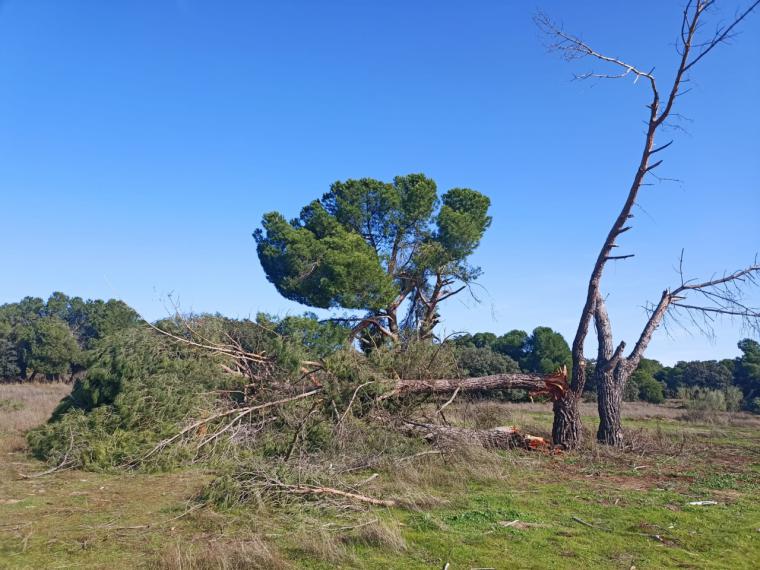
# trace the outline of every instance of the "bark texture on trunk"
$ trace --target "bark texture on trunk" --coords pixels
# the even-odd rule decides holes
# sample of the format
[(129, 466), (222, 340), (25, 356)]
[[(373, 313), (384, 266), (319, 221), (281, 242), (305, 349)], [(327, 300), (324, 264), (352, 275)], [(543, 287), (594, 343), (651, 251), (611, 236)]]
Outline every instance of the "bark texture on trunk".
[(568, 391), (565, 396), (555, 401), (553, 406), (554, 416), (552, 432), (552, 440), (555, 446), (567, 450), (571, 450), (577, 448), (580, 444), (582, 440), (582, 426), (580, 412), (578, 408), (579, 399), (574, 392)]
[(624, 441), (622, 428), (621, 411), (624, 382), (620, 383), (616, 382), (616, 375), (612, 372), (604, 372), (597, 375), (597, 390), (598, 410), (600, 422), (597, 434), (597, 440), (602, 443), (616, 447), (622, 447)]
[(544, 374), (512, 373), (460, 379), (412, 380), (398, 380), (393, 391), (385, 397), (412, 395), (417, 394), (436, 394), (453, 393), (454, 391), (467, 392), (486, 390), (513, 389), (526, 389), (535, 394), (544, 394), (559, 398), (567, 392), (566, 371), (561, 371), (555, 374), (548, 375)]

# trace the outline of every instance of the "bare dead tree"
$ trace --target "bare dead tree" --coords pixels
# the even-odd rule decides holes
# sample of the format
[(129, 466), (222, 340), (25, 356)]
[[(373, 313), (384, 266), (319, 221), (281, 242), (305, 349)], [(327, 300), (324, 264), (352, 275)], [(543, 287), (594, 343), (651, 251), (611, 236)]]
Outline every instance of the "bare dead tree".
[[(702, 282), (680, 280), (682, 284), (672, 290), (667, 289), (662, 292), (659, 302), (648, 307), (648, 319), (632, 351), (625, 357), (626, 342), (621, 342), (613, 352), (613, 335), (604, 300), (600, 295), (596, 298), (595, 323), (599, 348), (597, 359), (596, 375), (600, 424), (597, 435), (600, 442), (616, 446), (624, 444), (620, 411), (623, 391), (626, 383), (637, 367), (654, 333), (668, 316), (682, 322), (684, 316), (704, 334), (712, 334), (713, 323), (718, 316), (740, 319), (747, 328), (760, 333), (760, 307), (749, 306), (744, 299), (744, 289), (749, 285), (757, 286), (760, 275), (760, 266), (756, 263), (746, 268)], [(691, 303), (690, 298), (698, 298), (697, 304)]]
[[(752, 320), (758, 317), (757, 311), (744, 306), (734, 290), (732, 295), (726, 295), (726, 288), (755, 282), (758, 270), (757, 264), (719, 279), (697, 284), (683, 284), (671, 292), (666, 290), (652, 312), (639, 340), (631, 353), (625, 357), (625, 342), (615, 348), (610, 324), (600, 286), (607, 261), (628, 259), (634, 255), (613, 255), (619, 236), (631, 229), (632, 211), (646, 178), (664, 162), (656, 155), (669, 147), (673, 141), (656, 146), (656, 137), (670, 116), (674, 117), (673, 109), (679, 96), (687, 92), (688, 75), (694, 66), (716, 47), (733, 37), (736, 28), (760, 3), (756, 0), (737, 14), (730, 23), (718, 27), (711, 36), (704, 38), (702, 32), (705, 14), (716, 4), (716, 0), (689, 0), (683, 10), (677, 43), (678, 65), (674, 78), (666, 91), (661, 91), (653, 72), (596, 50), (579, 37), (568, 33), (541, 12), (535, 18), (536, 25), (551, 39), (550, 49), (557, 51), (568, 61), (586, 58), (596, 59), (612, 72), (590, 71), (574, 76), (578, 79), (613, 79), (634, 78), (634, 83), (645, 82), (651, 93), (643, 149), (624, 203), (602, 245), (589, 279), (586, 298), (572, 346), (572, 382), (566, 396), (556, 400), (554, 406), (553, 440), (555, 444), (569, 449), (577, 446), (581, 440), (581, 422), (578, 405), (586, 380), (584, 345), (593, 319), (596, 327), (599, 349), (596, 369), (601, 423), (597, 436), (600, 441), (614, 445), (622, 445), (622, 431), (620, 427), (620, 403), (623, 386), (641, 358), (654, 332), (662, 322), (667, 312), (676, 308), (704, 316), (708, 320), (718, 314)], [(684, 298), (689, 293), (700, 294), (707, 305), (687, 305)]]

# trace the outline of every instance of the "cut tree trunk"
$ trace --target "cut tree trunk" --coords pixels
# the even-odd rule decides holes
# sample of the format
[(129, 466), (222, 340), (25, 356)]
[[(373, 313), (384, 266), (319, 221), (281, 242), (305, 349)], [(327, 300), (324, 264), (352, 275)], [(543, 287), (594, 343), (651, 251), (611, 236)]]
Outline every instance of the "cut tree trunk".
[(518, 448), (527, 449), (535, 449), (546, 448), (551, 445), (544, 438), (525, 434), (513, 426), (508, 426), (482, 430), (423, 423), (418, 423), (410, 421), (402, 421), (402, 428), (408, 433), (419, 435), (428, 440), (441, 444), (454, 444), (475, 445), (490, 449), (502, 449), (506, 450)]
[(624, 443), (621, 416), (622, 398), (625, 381), (620, 376), (621, 372), (617, 369), (613, 371), (599, 372), (597, 376), (597, 390), (598, 410), (600, 421), (596, 439), (601, 443), (617, 447), (622, 447)]

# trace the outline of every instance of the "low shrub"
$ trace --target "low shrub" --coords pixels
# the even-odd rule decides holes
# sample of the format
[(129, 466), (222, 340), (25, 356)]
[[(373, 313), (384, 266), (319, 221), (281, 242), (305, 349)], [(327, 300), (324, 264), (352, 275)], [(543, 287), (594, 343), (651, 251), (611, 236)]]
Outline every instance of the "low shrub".
[(744, 397), (742, 390), (735, 386), (729, 386), (724, 391), (724, 395), (726, 403), (726, 410), (734, 412), (741, 409)]
[(519, 367), (516, 361), (502, 354), (495, 352), (489, 347), (464, 346), (457, 348), (456, 354), (458, 366), (464, 376), (481, 376), (504, 373), (519, 372)]
[(756, 398), (752, 398), (746, 405), (746, 409), (751, 413), (756, 414), (760, 414), (760, 397)]
[(695, 387), (683, 388), (678, 389), (678, 397), (682, 400), (687, 411), (684, 418), (690, 421), (701, 421), (714, 422), (720, 419), (722, 413), (728, 411), (726, 392), (722, 390), (713, 390)]

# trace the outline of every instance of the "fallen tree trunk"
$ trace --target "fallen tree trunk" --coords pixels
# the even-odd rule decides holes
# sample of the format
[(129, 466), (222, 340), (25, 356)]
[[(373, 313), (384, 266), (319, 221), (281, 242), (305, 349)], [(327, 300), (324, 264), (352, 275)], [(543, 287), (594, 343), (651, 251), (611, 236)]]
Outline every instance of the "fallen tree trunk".
[[(553, 401), (560, 398), (567, 392), (567, 371), (565, 367), (552, 374), (524, 373), (508, 373), (477, 377), (472, 377), (460, 379), (396, 380), (391, 390), (380, 396), (380, 400), (426, 394), (437, 395), (457, 393), (514, 389), (523, 389), (528, 390), (531, 396), (548, 395)], [(268, 383), (267, 388), (274, 392), (289, 394), (299, 394), (304, 392), (304, 387), (293, 384), (281, 383)], [(312, 385), (309, 389), (311, 394), (320, 393), (323, 387), (318, 378), (312, 378)]]
[(500, 390), (509, 389), (525, 389), (530, 391), (532, 395), (548, 395), (555, 399), (562, 396), (567, 390), (567, 370), (564, 368), (553, 374), (510, 373), (460, 379), (410, 380), (398, 380), (393, 390), (382, 398), (397, 397), (419, 394), (437, 394), (452, 393), (456, 391), (466, 392)]
[(408, 420), (402, 420), (403, 431), (420, 436), (430, 441), (441, 443), (472, 445), (477, 445), (489, 449), (501, 449), (506, 450), (518, 448), (527, 449), (549, 448), (549, 442), (543, 438), (522, 433), (516, 427), (508, 426), (482, 430), (413, 422)]

